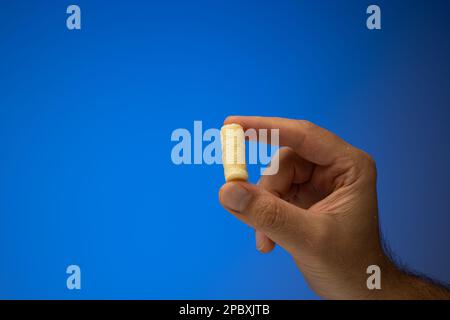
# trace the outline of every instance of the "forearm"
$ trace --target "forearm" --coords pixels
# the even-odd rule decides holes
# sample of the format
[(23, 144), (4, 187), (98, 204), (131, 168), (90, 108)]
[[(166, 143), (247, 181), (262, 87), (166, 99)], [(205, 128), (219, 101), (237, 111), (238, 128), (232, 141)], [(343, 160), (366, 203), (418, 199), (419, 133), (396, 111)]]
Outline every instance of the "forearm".
[(394, 266), (396, 269), (392, 276), (392, 279), (387, 280), (392, 282), (389, 286), (391, 287), (391, 292), (386, 292), (386, 299), (422, 300), (433, 299), (431, 300), (450, 299), (450, 290), (444, 286), (424, 277), (412, 274), (406, 271), (401, 270)]
[(413, 274), (396, 265), (392, 260), (382, 254), (376, 261), (371, 259), (380, 269), (380, 288), (376, 288), (370, 289), (367, 280), (370, 275), (365, 272), (368, 265), (366, 262), (360, 263), (353, 272), (341, 273), (340, 281), (329, 283), (323, 286), (326, 290), (315, 291), (325, 299), (377, 300), (443, 300), (450, 299), (450, 290), (443, 285), (436, 282), (425, 277)]
[(390, 259), (386, 258), (387, 261), (382, 270), (382, 284), (381, 289), (369, 290), (368, 295), (364, 298), (371, 299), (406, 300), (435, 300), (450, 299), (450, 290), (443, 285), (421, 276), (413, 274), (399, 267), (393, 262)]

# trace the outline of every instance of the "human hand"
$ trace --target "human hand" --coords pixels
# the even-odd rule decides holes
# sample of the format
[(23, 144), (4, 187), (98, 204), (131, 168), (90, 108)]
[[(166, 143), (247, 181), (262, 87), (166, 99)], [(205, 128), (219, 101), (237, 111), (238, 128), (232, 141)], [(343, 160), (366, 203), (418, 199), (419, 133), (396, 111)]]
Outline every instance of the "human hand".
[[(270, 252), (276, 243), (289, 252), (312, 289), (322, 297), (342, 299), (353, 298), (404, 298), (402, 285), (409, 283), (384, 253), (381, 245), (378, 217), (375, 162), (368, 154), (350, 145), (332, 133), (307, 121), (278, 118), (232, 116), (226, 119), (225, 124), (238, 123), (245, 129), (279, 129), (280, 145), (286, 147), (279, 150), (279, 172), (274, 175), (263, 175), (257, 186), (244, 182), (228, 182), (221, 188), (219, 196), (221, 204), (236, 217), (256, 230), (257, 247), (262, 252)], [(369, 265), (376, 265), (380, 267), (384, 279), (383, 290), (375, 292), (368, 289), (366, 285), (367, 275), (366, 270)]]

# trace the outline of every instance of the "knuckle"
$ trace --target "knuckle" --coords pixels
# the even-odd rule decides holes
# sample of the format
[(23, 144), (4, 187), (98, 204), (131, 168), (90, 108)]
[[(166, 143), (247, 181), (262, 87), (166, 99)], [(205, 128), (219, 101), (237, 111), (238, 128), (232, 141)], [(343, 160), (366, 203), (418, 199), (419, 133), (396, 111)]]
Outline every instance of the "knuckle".
[(360, 168), (364, 176), (372, 180), (372, 179), (376, 179), (377, 175), (377, 172), (376, 163), (373, 157), (367, 153), (361, 150), (358, 150), (358, 156), (360, 164)]
[(284, 216), (282, 211), (280, 210), (280, 206), (275, 202), (268, 199), (261, 199), (256, 203), (254, 208), (255, 212), (255, 223), (257, 228), (274, 230), (278, 230), (282, 228), (285, 222)]
[(367, 153), (366, 152), (362, 152), (364, 153), (364, 160), (367, 171), (368, 174), (372, 177), (376, 177), (377, 172), (376, 163), (373, 157)]
[(295, 156), (295, 152), (292, 149), (288, 147), (282, 147), (277, 151), (276, 155), (281, 163), (284, 163), (289, 161)]
[(315, 127), (315, 125), (311, 122), (307, 120), (298, 120), (298, 124), (301, 129), (305, 131), (309, 131)]

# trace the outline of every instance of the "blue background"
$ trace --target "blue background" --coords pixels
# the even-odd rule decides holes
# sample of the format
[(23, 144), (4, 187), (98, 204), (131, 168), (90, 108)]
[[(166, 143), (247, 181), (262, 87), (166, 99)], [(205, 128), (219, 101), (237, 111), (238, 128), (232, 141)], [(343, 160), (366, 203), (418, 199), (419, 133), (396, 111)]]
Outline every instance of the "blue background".
[[(333, 131), (374, 156), (378, 163), (380, 214), (383, 232), (394, 253), (409, 267), (442, 281), (450, 281), (450, 244), (448, 200), (449, 167), (450, 36), (450, 1), (375, 1), (382, 9), (382, 31), (369, 31), (365, 25), (368, 1), (224, 1), (108, 1), (76, 0), (82, 11), (82, 31), (69, 31), (65, 24), (68, 1), (0, 1), (0, 298), (156, 298), (274, 298), (313, 299), (318, 297), (309, 289), (289, 256), (279, 248), (267, 256), (255, 251), (253, 231), (222, 210), (216, 194), (224, 180), (221, 165), (175, 166), (171, 161), (171, 132), (177, 128), (193, 129), (193, 120), (202, 120), (204, 128), (218, 128), (228, 114), (267, 115), (307, 119)], [(77, 263), (82, 269), (82, 291), (66, 289), (66, 266)], [(251, 167), (251, 181), (257, 181), (258, 168)]]

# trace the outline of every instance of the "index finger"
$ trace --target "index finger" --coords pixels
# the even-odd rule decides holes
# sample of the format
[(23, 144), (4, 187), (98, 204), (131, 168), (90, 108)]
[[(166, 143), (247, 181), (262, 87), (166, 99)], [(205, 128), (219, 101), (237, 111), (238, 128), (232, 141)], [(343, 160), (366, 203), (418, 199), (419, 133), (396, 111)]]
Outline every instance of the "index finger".
[(244, 131), (248, 129), (254, 129), (258, 132), (259, 129), (279, 129), (279, 145), (290, 147), (297, 152), (300, 156), (309, 161), (319, 165), (330, 165), (339, 157), (348, 154), (352, 147), (339, 137), (327, 130), (305, 120), (297, 120), (273, 117), (245, 116), (231, 116), (226, 118), (223, 124), (235, 123), (239, 124), (243, 127)]

